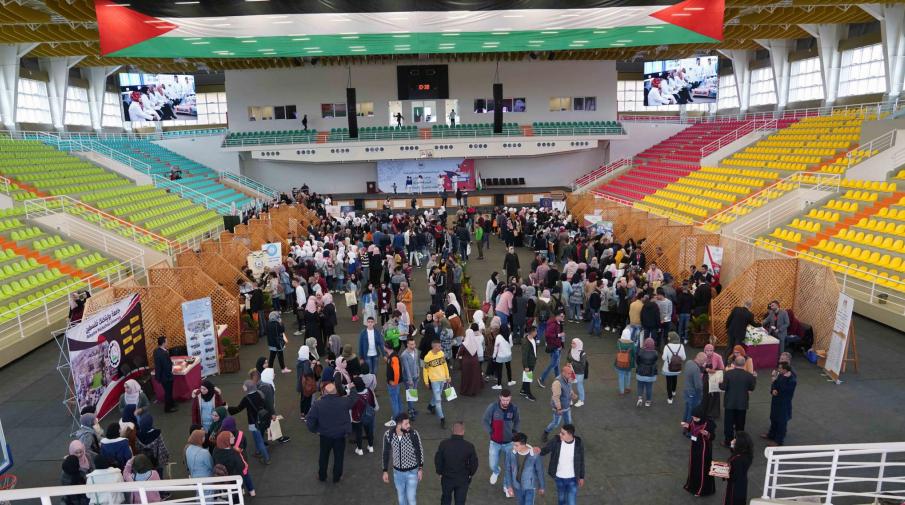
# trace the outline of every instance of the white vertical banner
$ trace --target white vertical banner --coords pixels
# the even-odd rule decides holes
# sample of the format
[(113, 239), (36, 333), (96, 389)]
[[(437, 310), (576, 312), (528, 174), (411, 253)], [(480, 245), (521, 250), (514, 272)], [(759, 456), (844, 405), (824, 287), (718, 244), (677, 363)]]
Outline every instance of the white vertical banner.
[(261, 250), (265, 253), (264, 262), (264, 266), (269, 268), (272, 270), (282, 264), (282, 245), (279, 241), (274, 243), (266, 243), (261, 246)]
[(247, 257), (247, 267), (252, 270), (254, 276), (259, 277), (263, 272), (266, 265), (266, 252), (262, 251), (251, 251)]
[(834, 380), (838, 382), (841, 374), (848, 345), (849, 332), (854, 304), (853, 298), (843, 293), (839, 293), (832, 335), (830, 345), (827, 351), (824, 368), (828, 375)]
[(210, 297), (182, 302), (182, 308), (186, 341), (189, 355), (199, 357), (201, 364), (201, 376), (205, 377), (219, 373), (218, 352), (218, 345), (215, 326), (212, 311), (212, 303)]
[(703, 264), (708, 266), (710, 270), (713, 274), (719, 274), (721, 267), (723, 255), (723, 248), (719, 246), (708, 246), (705, 246)]

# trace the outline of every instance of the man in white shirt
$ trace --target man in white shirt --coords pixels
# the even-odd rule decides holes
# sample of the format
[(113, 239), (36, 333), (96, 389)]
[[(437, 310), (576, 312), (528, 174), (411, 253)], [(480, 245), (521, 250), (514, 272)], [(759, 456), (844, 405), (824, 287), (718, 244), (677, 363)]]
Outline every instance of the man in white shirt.
[(366, 328), (361, 331), (359, 337), (359, 356), (364, 357), (369, 366), (370, 372), (376, 375), (379, 355), (384, 351), (384, 341), (380, 330), (375, 328), (375, 321), (373, 317), (368, 317), (366, 321)]
[(543, 449), (534, 448), (535, 454), (546, 455), (550, 453), (551, 457), (548, 467), (548, 474), (554, 479), (557, 490), (559, 505), (575, 505), (578, 489), (583, 487), (585, 471), (584, 464), (584, 453), (582, 441), (580, 437), (575, 436), (575, 426), (571, 424), (564, 424), (560, 430), (558, 440), (551, 440)]
[(298, 328), (294, 333), (294, 335), (298, 336), (303, 334), (304, 324), (303, 317), (307, 301), (307, 297), (304, 286), (302, 284), (298, 279), (294, 279), (292, 282), (295, 292), (297, 324)]
[(664, 82), (659, 78), (654, 78), (652, 81), (652, 86), (648, 94), (647, 106), (654, 106), (675, 104), (676, 102), (673, 96), (664, 90), (666, 86)]

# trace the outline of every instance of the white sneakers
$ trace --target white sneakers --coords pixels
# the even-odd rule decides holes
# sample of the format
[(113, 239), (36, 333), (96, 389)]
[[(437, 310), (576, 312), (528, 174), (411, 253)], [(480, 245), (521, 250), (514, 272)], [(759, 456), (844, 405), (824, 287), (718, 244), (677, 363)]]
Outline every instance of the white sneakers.
[(509, 386), (513, 386), (516, 385), (517, 382), (515, 381), (510, 381), (506, 384)]
[(374, 451), (373, 447), (369, 445), (367, 449), (368, 451), (368, 453), (373, 453)]
[(296, 337), (297, 336), (303, 335), (304, 332), (300, 330), (298, 330), (293, 333)]
[(495, 385), (491, 387), (495, 390), (500, 390), (502, 389), (502, 385)]
[(576, 407), (582, 407), (585, 403), (583, 401), (579, 400), (573, 405)]
[(673, 400), (672, 398), (668, 398), (667, 401), (667, 403), (671, 405), (672, 403), (673, 405)]
[(506, 498), (513, 498), (513, 495), (509, 493), (509, 492), (508, 488), (504, 487), (503, 488), (503, 493)]
[(497, 473), (492, 473), (489, 479), (489, 481), (491, 485), (495, 485), (497, 483), (499, 476), (499, 474)]
[(643, 398), (641, 397), (639, 397), (636, 404), (636, 407), (641, 407), (643, 403)]
[(356, 455), (363, 456), (364, 453), (363, 453), (362, 449), (358, 448), (357, 447), (354, 451)]
[(384, 424), (385, 427), (392, 427), (396, 426), (396, 422), (392, 419), (391, 419)]

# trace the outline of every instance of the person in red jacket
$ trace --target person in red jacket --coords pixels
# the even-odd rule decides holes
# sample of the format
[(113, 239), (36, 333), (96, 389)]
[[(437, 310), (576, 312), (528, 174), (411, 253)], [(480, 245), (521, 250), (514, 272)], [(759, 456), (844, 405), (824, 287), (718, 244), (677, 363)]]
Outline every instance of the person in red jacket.
[(203, 426), (203, 429), (207, 432), (212, 422), (211, 416), (216, 408), (225, 405), (225, 401), (222, 399), (221, 392), (210, 380), (204, 380), (199, 389), (192, 391), (192, 424)]
[(544, 382), (548, 374), (552, 372), (554, 377), (559, 376), (559, 368), (560, 354), (564, 344), (565, 336), (563, 322), (565, 318), (565, 313), (560, 309), (555, 318), (547, 323), (545, 331), (545, 350), (551, 357), (550, 363), (537, 380), (540, 387), (545, 388)]

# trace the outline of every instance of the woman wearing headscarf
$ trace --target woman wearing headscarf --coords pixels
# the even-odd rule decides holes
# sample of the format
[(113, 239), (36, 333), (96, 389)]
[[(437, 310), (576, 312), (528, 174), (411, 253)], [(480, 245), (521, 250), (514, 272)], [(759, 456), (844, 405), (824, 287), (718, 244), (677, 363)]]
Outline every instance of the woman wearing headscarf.
[(445, 316), (444, 312), (438, 310), (438, 311), (434, 313), (435, 327), (435, 332), (441, 344), (441, 347), (448, 363), (453, 358), (452, 349), (453, 332), (449, 322)]
[(120, 397), (119, 406), (122, 415), (125, 411), (127, 406), (134, 405), (134, 416), (139, 416), (146, 411), (150, 404), (149, 400), (141, 388), (140, 384), (135, 379), (128, 379), (124, 385), (124, 394)]
[(213, 476), (213, 460), (210, 452), (203, 448), (205, 441), (205, 431), (201, 430), (193, 430), (188, 439), (184, 451), (185, 461), (189, 477), (192, 478), (203, 478)]
[(228, 411), (226, 405), (215, 408), (212, 414), (212, 420), (211, 424), (206, 431), (205, 441), (205, 445), (210, 451), (216, 446), (216, 438), (221, 429), (223, 421), (228, 417)]
[(336, 309), (333, 300), (332, 294), (329, 292), (323, 295), (322, 321), (321, 326), (322, 341), (326, 341), (327, 338), (335, 333), (335, 329), (337, 324), (337, 318)]
[(724, 505), (745, 505), (748, 501), (747, 491), (748, 483), (748, 473), (753, 460), (753, 446), (751, 438), (746, 432), (739, 431), (731, 442), (730, 445), (732, 453), (728, 461), (729, 467), (729, 477), (727, 480), (726, 492), (724, 500)]
[[(320, 359), (319, 353), (317, 349), (317, 340), (312, 336), (306, 337), (305, 344), (308, 346), (313, 369), (314, 367), (317, 374), (316, 368), (319, 363)], [(339, 338), (337, 335), (337, 339)]]
[(511, 321), (512, 337), (514, 344), (521, 345), (522, 338), (525, 333), (528, 313), (527, 298), (521, 286), (517, 286), (512, 297)]
[[(93, 485), (114, 484), (123, 482), (122, 472), (118, 469), (114, 467), (108, 459), (101, 455), (96, 455), (93, 462), (96, 469), (86, 476), (86, 485)], [(94, 492), (86, 494), (91, 505), (118, 505), (124, 503), (125, 498), (122, 492)]]
[(497, 279), (499, 274), (495, 270), (491, 275), (486, 284), (485, 289), (485, 293), (484, 302), (491, 303), (491, 309), (493, 304), (494, 294), (497, 289), (498, 281)]
[[(446, 309), (445, 314), (453, 335), (453, 340), (451, 345), (452, 355), (457, 355), (461, 343), (464, 338), (466, 327), (460, 314), (452, 304), (449, 304)], [(452, 293), (448, 295), (455, 297)]]
[[(62, 470), (60, 480), (60, 484), (65, 486), (76, 485), (84, 485), (86, 481), (85, 475), (80, 468), (79, 462), (79, 458), (70, 454), (63, 461), (61, 467)], [(72, 495), (67, 495), (63, 496), (61, 501), (62, 505), (89, 505), (89, 500), (85, 494), (76, 494)]]
[(341, 355), (344, 359), (346, 364), (346, 369), (349, 375), (353, 377), (362, 373), (361, 370), (360, 359), (359, 361), (358, 356), (354, 351), (354, 347), (350, 344), (343, 344)]
[[(133, 482), (156, 481), (161, 480), (158, 472), (155, 468), (150, 458), (143, 454), (139, 454), (129, 460), (123, 471), (123, 478), (125, 482)], [(160, 492), (146, 489), (145, 493), (148, 503), (155, 503), (161, 501)], [(141, 495), (138, 491), (131, 492), (131, 503), (142, 503)]]
[(583, 348), (583, 343), (581, 339), (577, 338), (572, 338), (570, 345), (570, 352), (567, 359), (572, 366), (575, 376), (575, 383), (577, 390), (578, 400), (573, 406), (578, 407), (583, 406), (585, 397), (584, 382), (587, 378), (588, 370), (588, 364), (587, 355)]
[(338, 397), (339, 396), (346, 396), (348, 391), (347, 389), (352, 382), (352, 378), (347, 369), (347, 360), (341, 356), (336, 358), (336, 364), (333, 376), (333, 380), (336, 387)]
[(96, 416), (92, 413), (81, 414), (79, 421), (80, 425), (74, 436), (77, 439), (91, 452), (98, 453), (100, 449), (99, 445), (100, 437), (103, 433), (97, 422)]
[(457, 301), (455, 293), (449, 292), (447, 295), (447, 304), (445, 308), (446, 314), (448, 318), (451, 314), (462, 314), (461, 307), (458, 301)]
[(127, 439), (121, 436), (121, 430), (119, 422), (112, 422), (107, 428), (104, 436), (100, 442), (100, 453), (116, 464), (117, 467), (123, 467), (128, 460), (132, 457), (133, 452)]
[(367, 387), (361, 377), (356, 377), (353, 382), (355, 395), (355, 400), (350, 412), (356, 445), (355, 453), (361, 457), (364, 453), (362, 447), (362, 436), (365, 435), (368, 444), (367, 451), (373, 454), (374, 436), (374, 417), (373, 412), (370, 416), (366, 415), (369, 406), (376, 410), (377, 406), (376, 399), (372, 390)]
[(169, 460), (169, 453), (162, 436), (161, 430), (153, 426), (153, 417), (148, 413), (139, 418), (137, 429), (137, 438), (136, 445), (139, 453), (149, 455), (153, 457), (153, 462), (160, 471), (165, 468)]
[(80, 440), (74, 440), (69, 443), (68, 454), (72, 456), (76, 456), (79, 460), (79, 467), (83, 474), (88, 474), (94, 470), (93, 457), (94, 459), (95, 454), (86, 449)]
[(717, 388), (713, 391), (710, 390), (709, 381), (709, 377), (718, 371), (723, 371), (725, 367), (722, 356), (715, 352), (715, 348), (713, 344), (707, 344), (704, 348), (704, 353), (706, 356), (706, 360), (704, 364), (704, 369), (707, 374), (704, 378), (703, 385), (704, 386), (702, 403), (705, 407), (707, 417), (714, 420), (719, 419), (721, 412), (721, 391)]
[(397, 303), (396, 309), (399, 313), (399, 317), (397, 319), (397, 327), (399, 331), (399, 338), (402, 342), (400, 347), (405, 347), (405, 343), (408, 339), (411, 333), (411, 319), (408, 312), (408, 307), (401, 301)]
[(279, 311), (275, 310), (269, 313), (266, 332), (267, 336), (268, 348), (270, 352), (269, 361), (271, 365), (276, 365), (275, 356), (279, 363), (283, 373), (289, 373), (292, 371), (285, 366), (284, 351), (283, 351), (288, 339), (285, 334), (285, 329), (281, 321), (281, 315)]
[(221, 395), (221, 391), (209, 380), (203, 380), (199, 389), (192, 391), (192, 424), (201, 426), (204, 431), (208, 430), (212, 422), (212, 415), (215, 408), (225, 405)]
[(476, 323), (472, 323), (471, 327), (466, 330), (463, 342), (458, 351), (457, 356), (460, 362), (461, 370), (460, 386), (457, 392), (461, 395), (468, 396), (475, 396), (480, 393), (483, 387), (483, 383), (481, 371), (481, 366), (478, 357), (478, 353), (483, 346), (483, 342)]
[(250, 496), (255, 496), (255, 490), (251, 479), (247, 471), (248, 467), (238, 447), (239, 443), (236, 436), (228, 431), (221, 431), (217, 436), (216, 441), (216, 445), (212, 455), (214, 466), (221, 465), (226, 469), (227, 475), (236, 476), (241, 476)]
[(502, 375), (504, 364), (506, 369), (508, 381), (508, 386), (512, 386), (516, 384), (512, 377), (511, 365), (512, 357), (512, 338), (510, 334), (502, 329), (502, 321), (499, 316), (495, 316), (492, 320), (491, 327), (500, 328), (496, 333), (494, 338), (493, 351), (491, 355), (494, 363), (494, 370), (497, 382), (497, 385), (492, 387), (492, 389), (502, 390)]
[(317, 304), (317, 300), (316, 296), (312, 295), (308, 297), (305, 307), (304, 317), (305, 327), (305, 335), (309, 338), (315, 338), (317, 342), (316, 348), (319, 352), (323, 352), (324, 341), (321, 335), (321, 322)]
[(696, 496), (708, 496), (715, 492), (714, 478), (708, 474), (712, 460), (712, 443), (716, 426), (715, 422), (706, 415), (706, 410), (703, 405), (699, 405), (692, 411), (691, 422), (681, 422), (685, 434), (691, 441), (688, 475), (683, 489)]
[(307, 414), (310, 409), (313, 396), (317, 389), (317, 380), (311, 365), (311, 360), (310, 349), (306, 344), (299, 348), (298, 358), (296, 366), (297, 380), (297, 385), (296, 389), (300, 396), (300, 418), (304, 421)]
[(656, 350), (656, 345), (653, 339), (649, 337), (643, 341), (641, 350), (638, 353), (636, 359), (636, 375), (639, 391), (636, 406), (640, 407), (642, 403), (649, 408), (651, 404), (653, 384), (656, 380), (657, 374), (657, 363), (659, 356)]
[(403, 281), (400, 286), (397, 296), (397, 302), (401, 302), (405, 305), (409, 321), (411, 321), (414, 316), (413, 305), (413, 295), (412, 291), (409, 287), (408, 282)]

